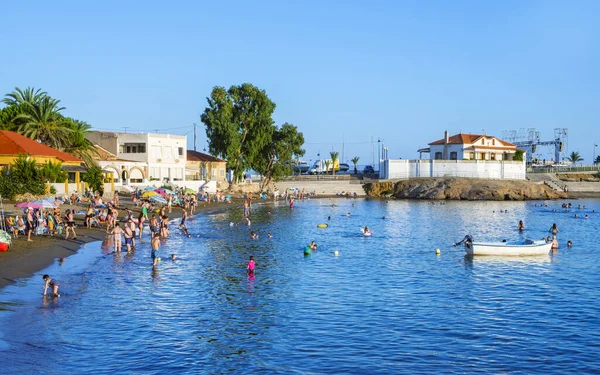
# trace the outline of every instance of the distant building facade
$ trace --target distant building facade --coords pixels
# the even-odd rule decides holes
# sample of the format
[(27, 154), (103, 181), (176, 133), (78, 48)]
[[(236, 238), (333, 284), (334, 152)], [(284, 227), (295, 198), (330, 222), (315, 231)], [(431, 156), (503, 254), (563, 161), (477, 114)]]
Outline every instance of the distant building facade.
[(444, 138), (433, 142), (429, 144), (429, 152), (431, 160), (513, 160), (517, 148), (515, 145), (499, 139), (494, 136), (460, 133), (455, 135), (449, 136), (446, 130)]
[(194, 180), (215, 181), (219, 183), (226, 182), (227, 178), (226, 173), (226, 161), (216, 157), (203, 153), (192, 150), (187, 150), (186, 175), (186, 180)]
[(186, 136), (166, 134), (144, 133), (139, 134), (133, 133), (105, 132), (94, 131), (85, 136), (93, 144), (99, 146), (98, 150), (104, 150), (100, 154), (105, 156), (98, 158), (106, 160), (96, 160), (107, 173), (107, 177), (126, 185), (133, 183), (172, 183), (181, 184), (185, 179), (185, 168), (187, 156), (186, 144), (187, 140)]
[(431, 157), (427, 158), (421, 157), (417, 160), (383, 160), (380, 166), (380, 178), (387, 179), (425, 178), (430, 177), (501, 179), (512, 179), (521, 180), (526, 178), (526, 158), (525, 154), (522, 161), (514, 160), (518, 149), (515, 145), (499, 139), (493, 136), (461, 133), (451, 136), (446, 131), (444, 138), (430, 143), (428, 148), (418, 150), (421, 156), (428, 153)]
[(72, 155), (57, 150), (28, 138), (15, 132), (7, 131), (0, 131), (0, 166), (4, 166), (12, 164), (20, 155), (26, 155), (34, 160), (39, 165), (45, 164), (49, 161), (55, 164), (59, 163), (62, 164), (62, 170), (68, 172), (68, 179), (63, 183), (53, 184), (59, 193), (71, 192), (76, 191), (81, 193), (84, 189), (85, 185), (81, 180), (80, 173), (87, 171), (82, 160)]

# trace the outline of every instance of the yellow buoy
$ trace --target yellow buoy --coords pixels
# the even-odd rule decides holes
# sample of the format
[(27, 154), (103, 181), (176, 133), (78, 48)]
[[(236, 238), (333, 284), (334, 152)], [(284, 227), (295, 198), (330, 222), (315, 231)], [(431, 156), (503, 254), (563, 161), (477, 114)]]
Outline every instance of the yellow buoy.
[(336, 249), (334, 252), (334, 256), (336, 256), (336, 258), (339, 254), (339, 253)]
[(436, 250), (436, 254), (439, 255), (440, 255), (441, 252), (439, 248), (437, 249)]
[(328, 226), (328, 224), (324, 223), (320, 223), (322, 224), (317, 224), (317, 228), (327, 228)]

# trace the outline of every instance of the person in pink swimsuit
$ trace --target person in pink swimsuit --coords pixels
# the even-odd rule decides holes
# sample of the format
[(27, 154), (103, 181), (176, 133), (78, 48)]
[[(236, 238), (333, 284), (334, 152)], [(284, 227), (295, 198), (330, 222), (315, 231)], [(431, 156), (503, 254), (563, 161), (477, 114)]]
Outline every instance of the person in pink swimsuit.
[(249, 276), (253, 276), (255, 272), (255, 264), (254, 257), (252, 256), (250, 256), (249, 261), (247, 265), (247, 273)]

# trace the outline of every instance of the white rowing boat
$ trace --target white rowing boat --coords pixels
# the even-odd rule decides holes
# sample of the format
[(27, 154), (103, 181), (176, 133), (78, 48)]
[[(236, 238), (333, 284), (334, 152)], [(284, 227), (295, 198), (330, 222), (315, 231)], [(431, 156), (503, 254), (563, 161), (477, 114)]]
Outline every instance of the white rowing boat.
[(490, 242), (474, 242), (471, 236), (466, 236), (464, 240), (455, 245), (464, 243), (466, 252), (467, 255), (472, 256), (476, 255), (491, 256), (523, 256), (546, 255), (550, 253), (552, 243), (541, 240), (535, 240), (527, 239), (516, 241)]

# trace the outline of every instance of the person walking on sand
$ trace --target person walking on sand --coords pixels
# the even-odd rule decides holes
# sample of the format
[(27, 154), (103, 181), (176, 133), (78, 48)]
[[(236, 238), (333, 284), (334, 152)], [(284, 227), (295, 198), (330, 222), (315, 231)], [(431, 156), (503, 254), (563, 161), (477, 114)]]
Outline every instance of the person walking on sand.
[(55, 297), (60, 297), (60, 295), (58, 292), (59, 287), (59, 283), (58, 280), (53, 279), (48, 275), (46, 274), (42, 276), (45, 283), (43, 295), (46, 296), (48, 288), (51, 288), (52, 294)]
[(121, 236), (123, 232), (123, 231), (120, 227), (120, 223), (116, 223), (110, 234), (114, 236), (113, 240), (114, 244), (115, 251), (117, 252), (121, 252), (121, 247), (122, 249), (121, 242)]
[(65, 239), (69, 239), (69, 232), (70, 230), (73, 234), (73, 239), (77, 241), (77, 236), (75, 230), (75, 224), (74, 220), (73, 211), (71, 210), (67, 210), (65, 214), (66, 222), (67, 220), (66, 227), (66, 234)]

